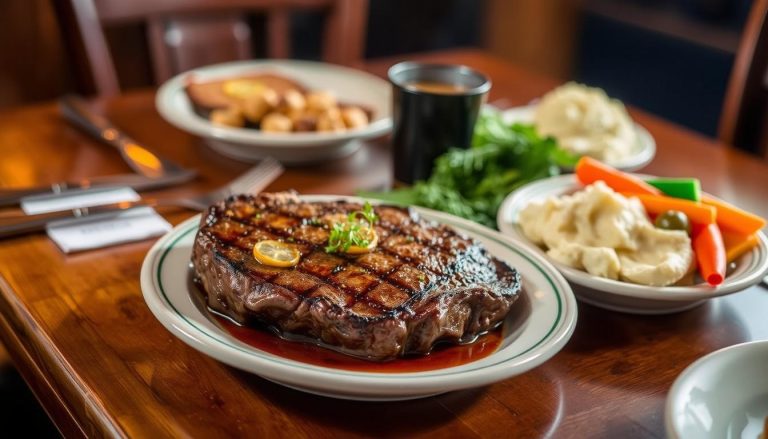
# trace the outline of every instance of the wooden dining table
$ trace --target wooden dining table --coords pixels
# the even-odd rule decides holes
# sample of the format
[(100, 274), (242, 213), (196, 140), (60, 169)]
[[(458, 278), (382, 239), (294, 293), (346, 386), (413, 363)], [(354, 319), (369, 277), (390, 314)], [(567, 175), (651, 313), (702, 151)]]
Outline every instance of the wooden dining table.
[[(362, 402), (327, 398), (293, 390), (223, 364), (191, 348), (170, 334), (154, 317), (143, 301), (138, 275), (152, 240), (64, 255), (44, 233), (0, 241), (0, 337), (21, 374), (60, 431), (67, 437), (379, 437), (602, 437), (639, 438), (664, 436), (664, 403), (674, 379), (693, 361), (720, 348), (753, 340), (768, 339), (768, 290), (760, 286), (709, 301), (688, 311), (658, 316), (629, 315), (579, 303), (578, 321), (571, 340), (553, 358), (529, 372), (488, 386), (402, 402)], [(64, 122), (54, 102), (0, 111), (0, 187), (20, 187), (130, 171), (116, 153)], [(704, 189), (768, 218), (768, 163), (648, 113), (630, 107), (631, 116), (652, 134), (658, 147), (656, 158), (642, 171), (663, 176), (696, 176)], [(153, 193), (158, 196), (194, 195), (224, 184), (250, 166), (215, 154), (201, 139), (170, 126), (155, 111), (154, 90), (138, 90), (112, 98), (91, 100), (93, 106), (139, 141), (184, 166), (199, 170), (200, 177), (191, 183)], [(295, 189), (303, 193), (353, 194), (358, 190), (383, 189), (392, 183), (388, 139), (376, 139), (348, 158), (320, 165), (290, 168), (266, 189), (272, 191)], [(489, 100), (508, 106), (523, 105), (559, 84), (480, 50), (456, 50), (370, 61), (364, 68), (383, 77), (388, 67), (401, 59), (464, 64), (488, 74), (494, 82)], [(159, 212), (174, 225), (193, 215), (192, 211), (162, 207)]]

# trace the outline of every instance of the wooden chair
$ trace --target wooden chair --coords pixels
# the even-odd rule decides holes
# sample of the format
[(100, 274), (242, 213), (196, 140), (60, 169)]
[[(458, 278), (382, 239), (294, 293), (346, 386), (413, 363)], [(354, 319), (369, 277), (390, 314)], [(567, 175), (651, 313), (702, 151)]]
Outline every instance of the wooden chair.
[(84, 83), (101, 95), (117, 94), (120, 90), (116, 70), (104, 32), (105, 27), (131, 23), (145, 23), (155, 82), (161, 82), (179, 72), (203, 65), (252, 57), (251, 29), (246, 19), (246, 13), (260, 13), (266, 16), (266, 55), (271, 58), (289, 58), (290, 38), (290, 11), (295, 10), (315, 10), (324, 12), (325, 25), (322, 43), (322, 57), (324, 61), (352, 66), (362, 61), (367, 20), (368, 0), (70, 0), (59, 9), (65, 21), (72, 21), (79, 35), (69, 37), (80, 43), (75, 50), (83, 60), (79, 76), (91, 76)]
[(739, 146), (758, 153), (768, 159), (768, 0), (755, 0), (742, 35), (740, 46), (737, 54), (724, 101), (719, 127), (719, 139), (726, 143)]

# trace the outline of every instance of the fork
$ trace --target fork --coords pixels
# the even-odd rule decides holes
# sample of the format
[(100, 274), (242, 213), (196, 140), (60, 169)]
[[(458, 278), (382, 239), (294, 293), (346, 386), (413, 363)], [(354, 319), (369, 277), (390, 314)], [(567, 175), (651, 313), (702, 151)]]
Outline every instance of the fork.
[(23, 215), (0, 218), (0, 239), (30, 233), (44, 231), (49, 223), (57, 220), (70, 219), (93, 218), (106, 219), (116, 216), (120, 213), (130, 209), (147, 206), (151, 207), (168, 206), (182, 207), (197, 211), (203, 211), (216, 202), (238, 193), (252, 193), (259, 192), (284, 171), (279, 162), (271, 158), (265, 158), (256, 166), (252, 168), (225, 186), (204, 194), (192, 197), (149, 199), (132, 202), (124, 202), (100, 206), (79, 208), (71, 210), (32, 215)]

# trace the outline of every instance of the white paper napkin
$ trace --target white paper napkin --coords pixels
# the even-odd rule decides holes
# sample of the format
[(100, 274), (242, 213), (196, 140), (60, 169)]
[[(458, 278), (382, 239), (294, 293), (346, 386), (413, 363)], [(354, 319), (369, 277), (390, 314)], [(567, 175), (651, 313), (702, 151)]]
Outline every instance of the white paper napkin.
[(94, 215), (84, 218), (65, 219), (50, 223), (47, 227), (47, 232), (50, 238), (66, 253), (75, 252), (146, 239), (167, 233), (173, 227), (151, 207), (139, 207), (115, 213)]

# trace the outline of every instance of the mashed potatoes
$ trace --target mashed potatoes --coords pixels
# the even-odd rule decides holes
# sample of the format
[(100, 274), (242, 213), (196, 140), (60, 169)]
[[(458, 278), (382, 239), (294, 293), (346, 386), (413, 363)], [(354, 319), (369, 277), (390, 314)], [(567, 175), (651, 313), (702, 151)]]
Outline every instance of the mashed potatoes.
[(536, 244), (545, 246), (550, 257), (563, 264), (606, 278), (653, 286), (664, 286), (673, 284), (682, 278), (692, 265), (693, 257), (690, 238), (685, 232), (664, 230), (654, 227), (647, 217), (644, 209), (637, 198), (626, 198), (606, 186), (601, 180), (579, 192), (561, 197), (551, 197), (539, 202), (532, 202), (521, 211), (518, 220), (525, 236)]
[(574, 83), (568, 83), (546, 94), (536, 108), (533, 121), (541, 135), (555, 137), (561, 147), (579, 155), (587, 155), (611, 163), (616, 163), (631, 155), (638, 141), (634, 125), (621, 102), (608, 97), (603, 90)]

